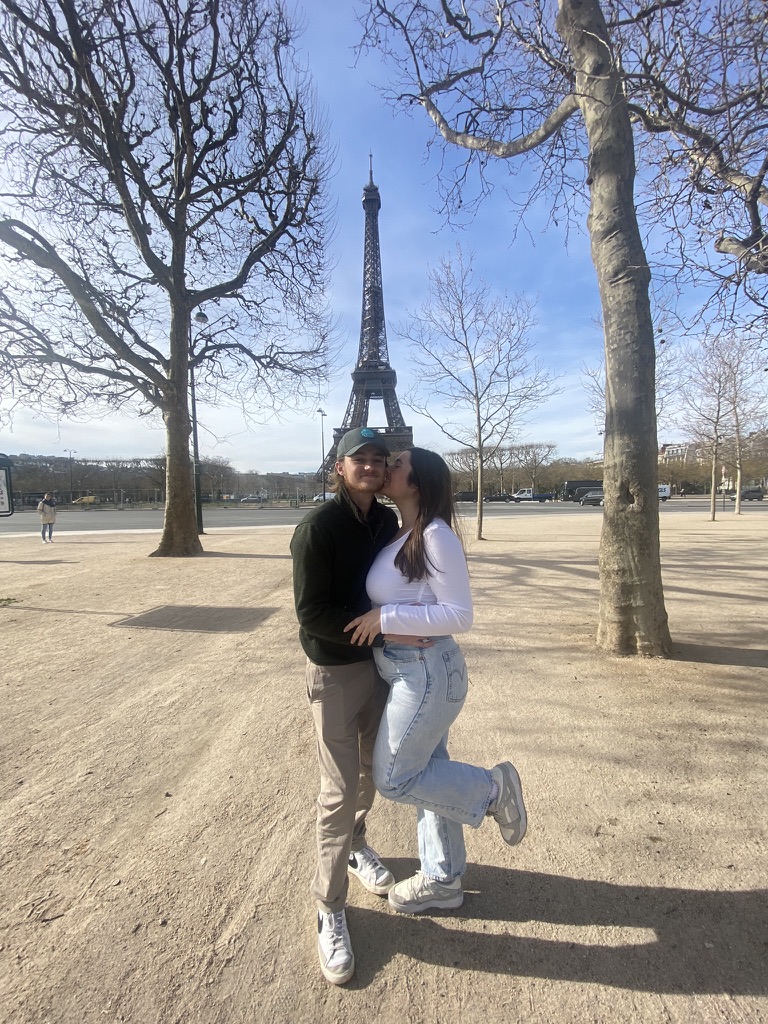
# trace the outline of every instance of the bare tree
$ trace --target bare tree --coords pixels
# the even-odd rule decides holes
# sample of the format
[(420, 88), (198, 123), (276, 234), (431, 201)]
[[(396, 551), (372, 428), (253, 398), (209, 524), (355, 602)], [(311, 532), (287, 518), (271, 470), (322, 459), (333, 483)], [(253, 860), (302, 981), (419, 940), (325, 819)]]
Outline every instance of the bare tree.
[(668, 258), (659, 263), (659, 272), (702, 285), (702, 270), (708, 275), (725, 314), (731, 316), (736, 305), (746, 298), (746, 314), (756, 306), (764, 322), (768, 309), (768, 202), (766, 138), (768, 131), (768, 85), (765, 74), (765, 55), (768, 50), (768, 21), (763, 0), (674, 0), (646, 6), (616, 0), (608, 4), (632, 119), (640, 130), (637, 135), (641, 156), (649, 170), (642, 183), (650, 215), (669, 229)]
[(764, 429), (766, 415), (762, 364), (757, 342), (748, 336), (727, 334), (704, 339), (698, 344), (692, 344), (687, 348), (685, 362), (686, 370), (682, 393), (688, 416), (686, 422), (688, 432), (709, 455), (712, 487), (710, 516), (713, 521), (716, 515), (716, 470), (719, 463), (732, 467), (736, 490), (734, 512), (740, 515), (744, 459), (750, 448), (747, 437)]
[(737, 515), (741, 513), (741, 496), (745, 455), (749, 450), (748, 437), (758, 431), (765, 429), (767, 416), (762, 360), (756, 339), (736, 334), (728, 334), (721, 339), (721, 356), (729, 370), (728, 381), (733, 422), (733, 455), (736, 472), (736, 490), (734, 510)]
[(223, 492), (231, 492), (234, 488), (234, 483), (236, 476), (236, 471), (227, 458), (219, 457), (204, 460), (201, 466), (202, 479), (212, 499), (220, 499)]
[(510, 454), (514, 462), (530, 481), (531, 486), (536, 492), (537, 484), (541, 471), (549, 462), (558, 449), (554, 443), (543, 443), (524, 443), (514, 445), (510, 450)]
[(443, 258), (429, 274), (429, 298), (398, 331), (411, 343), (411, 357), (418, 370), (418, 383), (405, 398), (406, 405), (433, 421), (448, 438), (474, 451), (477, 459), (477, 501), (476, 538), (482, 540), (484, 477), (487, 458), (508, 439), (524, 412), (553, 393), (550, 374), (543, 369), (532, 352), (528, 334), (535, 322), (531, 304), (519, 296), (512, 300), (493, 297), (487, 284), (475, 275), (472, 253), (465, 255), (458, 245), (453, 259)]
[(154, 501), (165, 501), (166, 471), (167, 460), (163, 455), (137, 460), (139, 464), (148, 499)]
[[(468, 150), (468, 162), (449, 183), (447, 202), (460, 202), (472, 161), (483, 172), (492, 159), (511, 161), (525, 154), (534, 165), (533, 187), (527, 191), (526, 204), (546, 194), (553, 198), (553, 218), (568, 217), (579, 210), (586, 180), (590, 203), (588, 226), (601, 299), (606, 351), (605, 511), (600, 549), (600, 604), (598, 643), (610, 652), (667, 655), (671, 644), (661, 582), (657, 489), (657, 445), (654, 400), (654, 338), (649, 296), (650, 276), (634, 205), (635, 158), (625, 80), (615, 44), (616, 25), (608, 25), (599, 0), (559, 0), (556, 19), (550, 6), (530, 0), (496, 0), (491, 4), (438, 0), (369, 0), (365, 42), (386, 52), (400, 76), (395, 102), (421, 105), (446, 143)], [(667, 4), (650, 7), (647, 17)]]
[(461, 483), (467, 483), (468, 487), (459, 489), (467, 490), (476, 486), (477, 464), (477, 455), (474, 448), (463, 448), (444, 453), (444, 457), (453, 474), (461, 479)]
[(687, 413), (685, 424), (688, 435), (693, 438), (699, 450), (708, 455), (710, 464), (710, 521), (716, 520), (716, 507), (717, 485), (716, 472), (723, 443), (732, 423), (729, 418), (730, 391), (727, 368), (719, 356), (716, 342), (710, 339), (699, 345), (690, 345), (686, 353), (687, 372), (683, 394)]
[(505, 482), (505, 473), (514, 469), (515, 461), (512, 448), (505, 446), (499, 446), (487, 460), (487, 467), (498, 473), (498, 493), (506, 493), (510, 488), (510, 484)]
[(5, 165), (0, 205), (0, 365), (13, 401), (34, 403), (60, 416), (73, 416), (93, 405), (119, 407), (132, 402), (161, 413), (167, 430), (166, 516), (157, 556), (199, 553), (189, 454), (188, 378), (213, 399), (220, 392), (263, 404), (268, 395), (294, 397), (325, 375), (327, 322), (320, 301), (324, 289), (325, 166), (323, 128), (313, 110), (308, 85), (295, 60), (292, 28), (280, 3), (263, 0), (146, 0), (140, 5), (114, 0), (0, 0), (0, 153)]
[(744, 447), (744, 453), (745, 459), (744, 463), (745, 475), (752, 481), (761, 484), (763, 488), (768, 487), (768, 428), (762, 428), (748, 435)]
[[(656, 350), (655, 371), (655, 401), (657, 425), (657, 430), (668, 429), (677, 422), (680, 410), (679, 397), (681, 382), (681, 348), (661, 336)], [(587, 406), (594, 416), (596, 427), (602, 432), (605, 422), (605, 360), (601, 359), (591, 366), (583, 363), (581, 368), (582, 384), (587, 396)]]
[(123, 488), (133, 468), (133, 464), (131, 460), (121, 459), (106, 459), (103, 464), (108, 476), (109, 484), (112, 491), (112, 500), (116, 505), (118, 501), (120, 492)]

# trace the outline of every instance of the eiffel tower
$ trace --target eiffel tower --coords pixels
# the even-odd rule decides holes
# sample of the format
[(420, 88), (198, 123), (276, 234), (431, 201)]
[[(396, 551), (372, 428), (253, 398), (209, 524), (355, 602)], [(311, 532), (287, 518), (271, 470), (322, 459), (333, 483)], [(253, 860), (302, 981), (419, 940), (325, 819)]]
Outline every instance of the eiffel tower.
[(396, 374), (389, 364), (384, 311), (380, 248), (378, 226), (378, 213), (381, 206), (379, 191), (373, 180), (372, 160), (370, 156), (369, 183), (364, 187), (362, 201), (365, 217), (362, 315), (358, 358), (355, 370), (351, 374), (353, 383), (352, 390), (342, 426), (334, 429), (332, 446), (325, 459), (324, 468), (328, 472), (335, 464), (338, 441), (349, 429), (368, 426), (370, 400), (383, 400), (387, 426), (375, 428), (383, 435), (389, 448), (393, 453), (413, 446), (413, 430), (405, 424), (396, 394)]

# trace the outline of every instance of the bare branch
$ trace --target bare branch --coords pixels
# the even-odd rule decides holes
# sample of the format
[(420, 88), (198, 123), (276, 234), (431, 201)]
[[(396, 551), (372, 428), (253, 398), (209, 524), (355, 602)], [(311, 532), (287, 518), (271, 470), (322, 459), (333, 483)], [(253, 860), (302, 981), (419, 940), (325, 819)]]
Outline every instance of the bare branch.
[[(281, 4), (258, 0), (106, 0), (96, 5), (75, 4), (72, 0), (0, 0), (0, 154), (4, 167), (4, 186), (0, 201), (0, 325), (3, 329), (0, 366), (13, 380), (14, 395), (57, 409), (137, 399), (162, 411), (168, 432), (169, 502), (174, 509), (190, 505), (187, 388), (191, 343), (190, 316), (204, 304), (219, 320), (218, 334), (191, 354), (204, 394), (264, 395), (264, 404), (295, 400), (328, 377), (334, 331), (325, 304), (326, 159), (325, 128), (316, 115), (307, 78), (295, 59), (293, 34)], [(180, 554), (200, 550), (185, 510), (186, 533)], [(32, 365), (45, 367), (44, 382)]]

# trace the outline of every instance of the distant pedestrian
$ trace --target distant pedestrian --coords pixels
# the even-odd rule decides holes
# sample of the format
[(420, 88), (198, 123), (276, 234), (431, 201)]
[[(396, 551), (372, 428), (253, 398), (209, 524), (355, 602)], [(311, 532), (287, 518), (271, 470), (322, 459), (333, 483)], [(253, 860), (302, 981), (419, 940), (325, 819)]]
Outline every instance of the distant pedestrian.
[(680, 490), (680, 496), (681, 498), (685, 498), (685, 489), (683, 486)]
[[(53, 529), (56, 519), (56, 501), (53, 497), (50, 492), (47, 492), (37, 506), (37, 510), (41, 518), (42, 527), (41, 531), (43, 543), (52, 543), (52, 537)], [(48, 535), (46, 541), (46, 530)]]

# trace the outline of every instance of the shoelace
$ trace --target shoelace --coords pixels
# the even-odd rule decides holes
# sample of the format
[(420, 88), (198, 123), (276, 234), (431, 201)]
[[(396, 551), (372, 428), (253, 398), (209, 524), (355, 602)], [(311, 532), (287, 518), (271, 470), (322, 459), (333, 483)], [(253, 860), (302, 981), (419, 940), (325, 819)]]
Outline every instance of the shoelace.
[(432, 884), (430, 879), (425, 876), (422, 871), (418, 871), (414, 876), (406, 880), (405, 888), (408, 898), (414, 898), (424, 886), (428, 887)]
[(359, 853), (359, 858), (363, 861), (368, 861), (373, 867), (376, 873), (384, 869), (384, 866), (373, 850), (369, 847), (364, 847)]
[(338, 952), (345, 951), (344, 936), (343, 917), (341, 913), (332, 913), (327, 916), (330, 922), (330, 932), (331, 938), (332, 956)]

